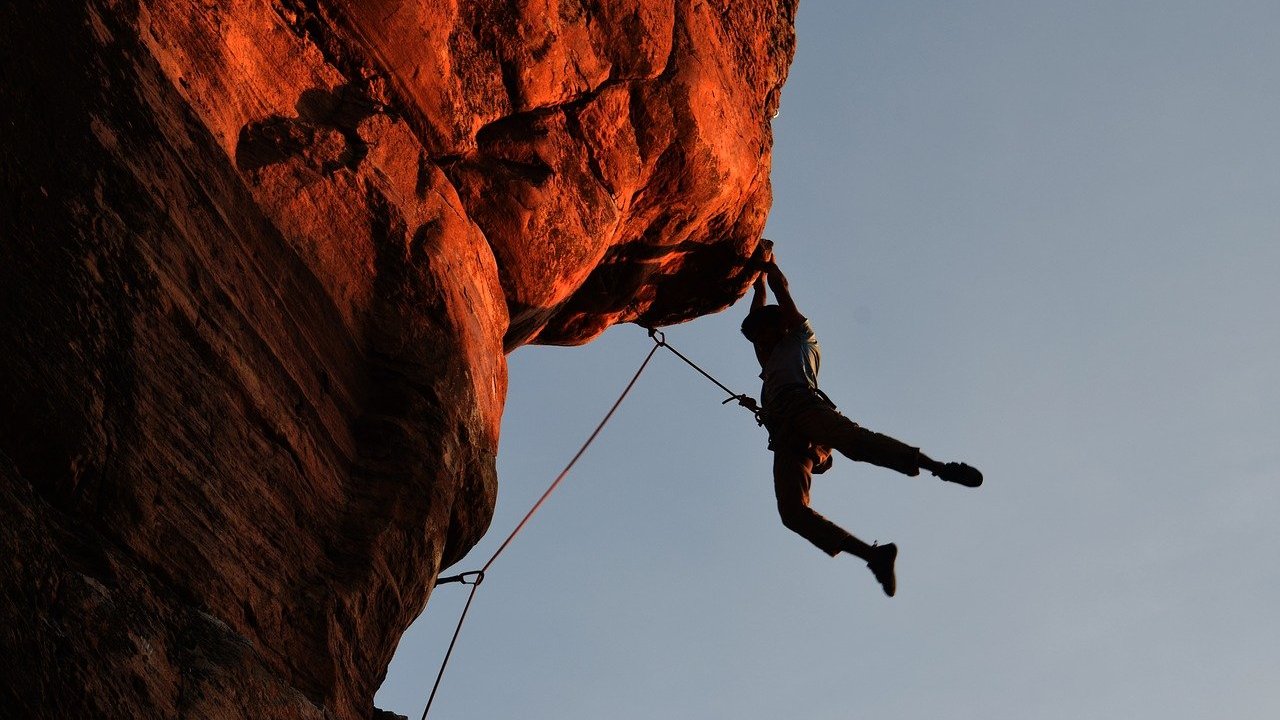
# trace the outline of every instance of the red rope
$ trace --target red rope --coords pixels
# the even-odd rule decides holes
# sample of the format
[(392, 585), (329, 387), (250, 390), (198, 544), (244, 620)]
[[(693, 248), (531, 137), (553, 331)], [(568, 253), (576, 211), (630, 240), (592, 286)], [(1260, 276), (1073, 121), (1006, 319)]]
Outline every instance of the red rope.
[[(595, 429), (568, 463), (480, 570), (462, 574), (450, 579), (472, 585), (471, 591), (454, 632), (422, 716), (422, 720), (426, 720), (428, 714), (475, 594), (487, 571), (525, 526), (542, 505), (556, 489), (599, 434), (632, 389), (662, 343), (657, 343), (650, 351), (634, 375)], [(464, 577), (473, 574), (477, 576), (475, 581), (468, 583)]]

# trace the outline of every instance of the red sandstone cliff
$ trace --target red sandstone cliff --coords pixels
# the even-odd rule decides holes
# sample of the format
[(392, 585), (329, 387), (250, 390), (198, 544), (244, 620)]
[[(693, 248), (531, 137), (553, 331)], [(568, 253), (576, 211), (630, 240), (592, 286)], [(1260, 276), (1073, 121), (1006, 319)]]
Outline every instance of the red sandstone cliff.
[(794, 0), (89, 0), (79, 4), (39, 0), (0, 8), (0, 114), (3, 146), (0, 258), (0, 677), (4, 717), (235, 717), (364, 718), (401, 632), (425, 605), (437, 572), (460, 557), (488, 527), (496, 483), (494, 464), (505, 385), (505, 352), (523, 343), (584, 343), (615, 322), (667, 324), (720, 309), (746, 290), (745, 259), (754, 251), (769, 205), (770, 122), (793, 47)]

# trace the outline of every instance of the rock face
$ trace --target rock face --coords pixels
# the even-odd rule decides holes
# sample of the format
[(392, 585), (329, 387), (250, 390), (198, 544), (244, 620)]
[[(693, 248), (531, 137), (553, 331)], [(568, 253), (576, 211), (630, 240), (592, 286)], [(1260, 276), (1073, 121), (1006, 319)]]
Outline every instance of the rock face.
[(424, 607), (438, 571), (461, 557), (488, 527), (496, 486), (494, 466), (506, 380), (505, 353), (524, 343), (582, 344), (613, 323), (669, 324), (718, 310), (743, 293), (769, 203), (770, 123), (792, 51), (794, 0), (88, 0), (80, 4), (37, 0), (0, 8), (0, 101), (3, 141), (0, 265), (0, 575), (0, 703), (7, 717), (365, 718), (400, 634)]

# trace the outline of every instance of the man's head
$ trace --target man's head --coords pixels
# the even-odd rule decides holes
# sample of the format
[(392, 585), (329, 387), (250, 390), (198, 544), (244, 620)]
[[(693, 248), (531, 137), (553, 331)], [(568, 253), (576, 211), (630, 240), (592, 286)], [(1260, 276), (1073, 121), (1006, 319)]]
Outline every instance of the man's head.
[(781, 337), (783, 329), (783, 311), (779, 305), (765, 305), (752, 310), (743, 321), (741, 327), (742, 334), (753, 344), (770, 344), (777, 341)]

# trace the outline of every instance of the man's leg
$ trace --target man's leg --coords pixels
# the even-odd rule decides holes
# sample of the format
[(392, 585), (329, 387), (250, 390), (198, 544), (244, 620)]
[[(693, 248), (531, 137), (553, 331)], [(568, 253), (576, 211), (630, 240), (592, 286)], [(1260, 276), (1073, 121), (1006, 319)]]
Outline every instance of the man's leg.
[(918, 449), (888, 436), (862, 428), (834, 409), (816, 400), (797, 412), (791, 425), (797, 433), (815, 443), (835, 449), (851, 459), (889, 468), (910, 476), (918, 476), (920, 468), (927, 470), (942, 480), (970, 487), (980, 487), (984, 481), (980, 471), (966, 464), (958, 462), (939, 462), (925, 455)]
[(778, 511), (784, 526), (808, 540), (825, 553), (834, 556), (843, 551), (864, 559), (870, 558), (870, 546), (812, 509), (810, 503), (812, 459), (788, 449), (774, 451), (774, 482)]
[(868, 430), (858, 425), (834, 409), (816, 402), (796, 413), (792, 425), (797, 434), (815, 443), (835, 449), (850, 459), (889, 468), (910, 476), (917, 476), (921, 468), (935, 472), (944, 465), (924, 455), (918, 448), (908, 445), (886, 435)]
[(865, 560), (886, 594), (892, 597), (896, 591), (895, 566), (897, 547), (892, 543), (881, 546), (869, 545), (825, 518), (810, 507), (809, 500), (813, 460), (806, 455), (789, 449), (780, 449), (774, 453), (774, 481), (778, 510), (784, 526), (800, 535), (831, 556), (843, 551)]

